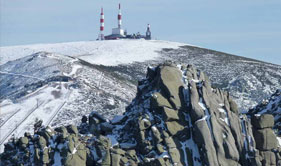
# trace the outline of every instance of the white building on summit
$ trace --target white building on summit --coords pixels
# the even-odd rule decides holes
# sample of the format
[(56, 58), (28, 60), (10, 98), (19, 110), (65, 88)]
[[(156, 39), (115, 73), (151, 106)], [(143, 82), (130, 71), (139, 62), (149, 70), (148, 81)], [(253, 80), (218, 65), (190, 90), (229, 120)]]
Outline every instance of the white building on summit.
[(100, 19), (101, 27), (100, 34), (98, 40), (109, 40), (126, 39), (138, 39), (143, 38), (149, 40), (151, 39), (150, 25), (148, 23), (147, 32), (146, 30), (146, 35), (141, 35), (139, 32), (135, 34), (129, 35), (127, 33), (121, 26), (122, 26), (122, 19), (121, 8), (121, 4), (119, 3), (118, 19), (118, 27), (112, 29), (112, 34), (105, 36), (103, 35), (104, 25), (104, 15), (102, 10), (101, 17), (101, 21)]
[(107, 36), (105, 36), (105, 39), (109, 40), (111, 39), (115, 39), (124, 38), (127, 36), (124, 34), (124, 30), (121, 28), (122, 22), (121, 6), (120, 2), (119, 5), (118, 18), (117, 16), (118, 20), (118, 26), (117, 28), (113, 28), (112, 30), (112, 34)]

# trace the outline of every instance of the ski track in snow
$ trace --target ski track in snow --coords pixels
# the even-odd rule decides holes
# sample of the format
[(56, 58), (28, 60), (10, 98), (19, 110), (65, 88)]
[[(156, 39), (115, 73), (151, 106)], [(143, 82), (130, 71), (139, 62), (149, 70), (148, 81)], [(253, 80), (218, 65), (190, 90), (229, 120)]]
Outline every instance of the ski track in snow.
[[(56, 84), (58, 85), (54, 87), (50, 86), (47, 86), (43, 89), (34, 93), (35, 97), (28, 98), (18, 103), (14, 104), (6, 104), (2, 109), (3, 113), (7, 112), (10, 113), (14, 113), (10, 110), (21, 109), (12, 116), (8, 118), (5, 122), (1, 124), (0, 131), (1, 132), (0, 137), (0, 152), (2, 152), (4, 143), (8, 141), (8, 140), (13, 134), (15, 137), (19, 137), (23, 135), (25, 131), (33, 132), (33, 125), (36, 118), (43, 119), (43, 125), (49, 125), (56, 115), (61, 109), (65, 104), (65, 102), (70, 95), (71, 91), (62, 85)], [(55, 97), (52, 93), (56, 91), (61, 94), (59, 98)], [(58, 90), (59, 86), (61, 89)]]
[(11, 75), (20, 76), (28, 78), (38, 79), (39, 80), (44, 81), (44, 80), (40, 78), (27, 75), (19, 74), (6, 72), (0, 71), (0, 74), (4, 74)]

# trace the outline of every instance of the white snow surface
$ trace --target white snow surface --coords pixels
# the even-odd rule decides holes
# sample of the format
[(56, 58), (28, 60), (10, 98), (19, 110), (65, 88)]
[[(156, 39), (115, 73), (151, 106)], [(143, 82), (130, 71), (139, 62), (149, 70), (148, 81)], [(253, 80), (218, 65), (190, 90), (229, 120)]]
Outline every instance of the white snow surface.
[(280, 137), (276, 137), (278, 141), (278, 147), (281, 147), (281, 138)]
[(1, 111), (1, 116), (6, 114), (9, 115), (13, 115), (6, 118), (5, 122), (0, 124), (0, 153), (3, 152), (4, 144), (13, 134), (15, 137), (19, 137), (23, 136), (24, 132), (28, 131), (32, 133), (34, 123), (36, 118), (43, 120), (43, 125), (47, 126), (53, 119), (56, 112), (60, 110), (69, 96), (72, 91), (62, 84), (55, 83), (50, 86), (45, 86), (39, 89), (28, 96), (23, 100), (16, 103), (5, 104), (9, 102), (5, 101), (0, 103)]
[(111, 148), (119, 144), (117, 140), (115, 135), (107, 135), (107, 136), (111, 141)]
[(61, 54), (79, 58), (93, 64), (101, 64), (107, 66), (115, 66), (121, 64), (126, 64), (134, 62), (143, 62), (147, 60), (152, 60), (159, 56), (157, 52), (164, 48), (178, 48), (178, 47), (186, 44), (174, 42), (154, 40), (130, 40), (120, 40), (98, 41), (92, 41), (70, 42), (66, 43), (44, 44), (24, 45), (18, 46), (14, 46), (0, 47), (0, 55), (1, 53), (0, 65), (5, 63), (11, 61), (33, 54), (37, 52), (45, 52)]

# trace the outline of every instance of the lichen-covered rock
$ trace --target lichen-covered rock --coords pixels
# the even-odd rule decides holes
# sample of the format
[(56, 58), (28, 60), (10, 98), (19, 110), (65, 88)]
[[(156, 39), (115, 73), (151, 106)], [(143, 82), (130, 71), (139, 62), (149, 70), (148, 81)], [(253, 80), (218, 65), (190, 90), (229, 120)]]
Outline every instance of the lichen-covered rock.
[(23, 149), (27, 147), (29, 141), (27, 137), (21, 137), (19, 140), (19, 144), (22, 149), (23, 147)]
[(105, 166), (107, 165), (109, 166), (111, 163), (110, 152), (111, 142), (107, 137), (101, 136), (100, 136), (96, 143), (96, 150), (99, 158), (98, 163)]
[(164, 107), (162, 110), (162, 116), (164, 121), (170, 121), (179, 120), (179, 118), (178, 111), (176, 110), (171, 109)]
[(194, 140), (197, 144), (199, 148), (201, 153), (202, 163), (204, 165), (213, 165), (211, 166), (219, 165), (217, 159), (216, 150), (214, 146), (212, 133), (209, 130), (207, 122), (203, 120), (200, 120), (195, 123), (194, 130), (197, 132), (194, 132), (195, 136), (197, 139)]
[(66, 138), (68, 134), (67, 129), (63, 126), (58, 128), (57, 128), (54, 130), (60, 133), (60, 135), (61, 139), (65, 139)]
[(176, 121), (167, 121), (169, 122), (165, 122), (166, 128), (167, 126), (167, 130), (171, 135), (175, 135), (184, 130), (184, 126), (179, 123)]
[(191, 106), (190, 115), (193, 121), (194, 122), (202, 118), (203, 118), (204, 114), (204, 110), (200, 107), (199, 102), (199, 95), (197, 90), (196, 83), (193, 81), (192, 80), (190, 87), (191, 85), (190, 90), (190, 101), (191, 99), (190, 104)]
[(178, 68), (171, 66), (162, 66), (164, 67), (160, 67), (159, 74), (160, 78), (159, 79), (159, 86), (162, 90), (163, 92), (170, 102), (170, 103), (175, 109), (179, 109), (182, 107), (181, 102), (182, 101), (179, 94), (182, 93), (180, 90), (181, 87), (183, 87), (183, 84), (181, 80), (182, 79), (182, 75)]
[(139, 126), (139, 127), (140, 130), (144, 130), (150, 127), (151, 126), (151, 122), (146, 118), (140, 118), (138, 122)]
[(152, 126), (152, 131), (153, 137), (156, 143), (158, 143), (162, 142), (163, 139), (161, 138), (161, 134), (157, 128), (158, 127)]
[(44, 164), (48, 164), (50, 161), (49, 162), (49, 157), (48, 148), (44, 149), (42, 151), (42, 158), (41, 156), (42, 160), (43, 165)]
[(43, 149), (44, 149), (45, 146), (46, 148), (47, 143), (44, 137), (40, 136), (39, 139), (38, 143), (40, 148)]
[(68, 133), (69, 133), (73, 134), (77, 136), (78, 135), (78, 131), (77, 127), (73, 125), (69, 125), (68, 127), (67, 125), (67, 129)]
[(179, 150), (176, 148), (169, 148), (168, 151), (174, 165), (182, 165), (181, 161), (180, 160), (181, 157), (180, 154)]
[(45, 138), (46, 141), (48, 142), (48, 141), (54, 134), (54, 130), (50, 127), (47, 126), (46, 128), (41, 128), (37, 133)]
[(165, 140), (165, 143), (166, 147), (171, 148), (176, 148), (176, 145), (172, 137), (167, 137), (163, 140)]
[(157, 146), (157, 150), (158, 154), (161, 154), (165, 151), (163, 146), (164, 145), (160, 144), (155, 145)]
[(120, 162), (121, 158), (120, 154), (111, 153), (112, 166), (120, 166)]
[(159, 108), (165, 107), (173, 109), (171, 108), (173, 108), (169, 101), (164, 97), (163, 96), (163, 95), (158, 92), (155, 92), (150, 99), (151, 107), (156, 109)]
[(86, 161), (82, 159), (82, 158), (77, 155), (75, 155), (69, 154), (67, 158), (66, 159), (65, 163), (63, 164), (66, 166), (86, 166)]

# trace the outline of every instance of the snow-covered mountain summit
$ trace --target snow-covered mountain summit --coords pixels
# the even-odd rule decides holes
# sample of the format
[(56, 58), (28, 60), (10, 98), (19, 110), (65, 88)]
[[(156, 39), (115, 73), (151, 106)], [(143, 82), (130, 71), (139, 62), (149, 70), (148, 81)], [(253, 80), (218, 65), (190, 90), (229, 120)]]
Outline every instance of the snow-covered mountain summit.
[(99, 41), (77, 42), (60, 43), (50, 44), (37, 44), (31, 45), (15, 46), (1, 47), (0, 49), (1, 55), (0, 64), (2, 64), (39, 52), (46, 52), (69, 56), (78, 58), (86, 61), (93, 64), (99, 64), (107, 66), (115, 66), (121, 64), (126, 64), (136, 62), (143, 62), (147, 60), (152, 60), (158, 57), (160, 55), (155, 51), (160, 51), (164, 48), (177, 48), (186, 44), (173, 42), (153, 40), (110, 40), (108, 41)]
[(238, 104), (239, 111), (246, 110), (268, 96), (276, 90), (281, 88), (281, 66), (267, 63), (185, 44), (165, 41), (127, 40), (119, 40), (115, 41), (98, 41), (32, 45), (20, 46), (0, 47), (0, 104), (1, 108), (0, 123), (1, 130), (0, 143), (1, 145), (13, 135), (18, 136), (22, 136), (25, 131), (33, 132), (33, 124), (36, 119), (43, 119), (43, 125), (57, 126), (65, 124), (79, 124), (81, 117), (95, 110), (107, 118), (112, 118), (114, 115), (121, 114), (135, 96), (137, 81), (145, 77), (148, 66), (155, 66), (168, 60), (183, 64), (191, 64), (208, 74), (213, 86), (229, 91), (233, 98)]

